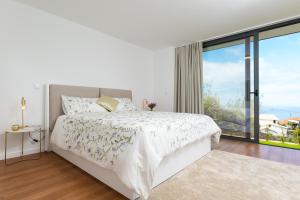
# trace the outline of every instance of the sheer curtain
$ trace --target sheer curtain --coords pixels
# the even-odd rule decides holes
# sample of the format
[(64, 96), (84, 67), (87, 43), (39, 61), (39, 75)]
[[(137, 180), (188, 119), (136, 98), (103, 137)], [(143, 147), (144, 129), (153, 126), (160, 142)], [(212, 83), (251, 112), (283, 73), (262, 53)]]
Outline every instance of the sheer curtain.
[(189, 45), (181, 47), (176, 48), (175, 53), (175, 88), (174, 111), (179, 112), (194, 113), (199, 114), (203, 113), (202, 92), (202, 76), (203, 72), (202, 67), (202, 43), (194, 43)]

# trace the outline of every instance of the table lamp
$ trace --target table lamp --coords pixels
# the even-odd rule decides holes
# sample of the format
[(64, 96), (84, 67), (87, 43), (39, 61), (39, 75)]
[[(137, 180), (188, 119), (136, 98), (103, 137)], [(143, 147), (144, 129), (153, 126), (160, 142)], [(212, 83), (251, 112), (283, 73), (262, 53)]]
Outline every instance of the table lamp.
[(22, 117), (22, 128), (25, 128), (24, 121), (24, 111), (26, 108), (26, 101), (24, 97), (22, 97), (21, 102)]

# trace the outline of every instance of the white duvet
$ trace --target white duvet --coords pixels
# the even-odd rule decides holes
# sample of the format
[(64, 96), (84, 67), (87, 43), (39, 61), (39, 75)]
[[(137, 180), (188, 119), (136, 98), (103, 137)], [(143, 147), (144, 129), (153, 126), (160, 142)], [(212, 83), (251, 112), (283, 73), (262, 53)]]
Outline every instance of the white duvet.
[(131, 112), (93, 113), (89, 113), (63, 116), (59, 117), (57, 121), (51, 137), (51, 142), (63, 149), (68, 150), (93, 162), (102, 167), (110, 169), (115, 171), (126, 186), (134, 191), (144, 199), (148, 198), (153, 182), (154, 172), (158, 167), (163, 158), (180, 148), (195, 141), (210, 137), (218, 143), (221, 132), (220, 128), (216, 124), (211, 118), (205, 115), (201, 115), (182, 113), (154, 112)]

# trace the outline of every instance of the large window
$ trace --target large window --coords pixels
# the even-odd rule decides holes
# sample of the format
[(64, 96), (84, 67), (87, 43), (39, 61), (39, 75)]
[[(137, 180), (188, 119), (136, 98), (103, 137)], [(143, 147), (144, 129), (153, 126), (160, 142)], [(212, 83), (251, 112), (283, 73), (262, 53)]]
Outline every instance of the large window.
[(293, 23), (290, 25), (283, 25), (260, 29), (215, 41), (209, 42), (204, 47), (203, 59), (204, 109), (205, 113), (213, 118), (221, 128), (225, 136), (232, 137), (255, 141), (264, 144), (300, 149), (300, 23)]

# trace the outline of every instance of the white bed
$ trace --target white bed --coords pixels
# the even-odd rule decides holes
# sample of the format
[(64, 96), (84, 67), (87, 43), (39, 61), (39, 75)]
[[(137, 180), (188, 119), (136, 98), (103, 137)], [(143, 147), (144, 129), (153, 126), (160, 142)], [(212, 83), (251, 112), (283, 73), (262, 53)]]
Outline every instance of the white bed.
[[(155, 169), (151, 187), (155, 187), (192, 163), (211, 151), (211, 137), (201, 137), (201, 139), (191, 142), (164, 157)], [(52, 140), (53, 141), (49, 148), (56, 153), (82, 169), (102, 182), (106, 184), (125, 196), (130, 199), (136, 199), (140, 197), (134, 189), (129, 189), (128, 184), (124, 182), (124, 176), (122, 181), (119, 174), (112, 170), (101, 166), (96, 162), (83, 156), (61, 147), (63, 146), (58, 144), (59, 142)], [(51, 119), (53, 119), (53, 113), (56, 113), (54, 118), (56, 119), (61, 115), (57, 115), (57, 112), (53, 112), (53, 105), (57, 106), (57, 102), (52, 102), (59, 99), (57, 97), (63, 94), (66, 95), (77, 95), (88, 88), (69, 86), (51, 85), (49, 92), (49, 104), (50, 113), (47, 117), (47, 121), (51, 124)], [(118, 91), (107, 89), (102, 90), (102, 92), (99, 92), (99, 96), (104, 95), (108, 95), (116, 97), (124, 97), (124, 93), (128, 98), (128, 94), (119, 90)], [(87, 97), (91, 97), (91, 95), (84, 95)], [(74, 93), (70, 92), (70, 91), (77, 91)], [(137, 170), (136, 173), (142, 173)], [(56, 95), (56, 99), (52, 97)], [(51, 132), (54, 128), (50, 128)], [(218, 135), (221, 133), (214, 133)]]

